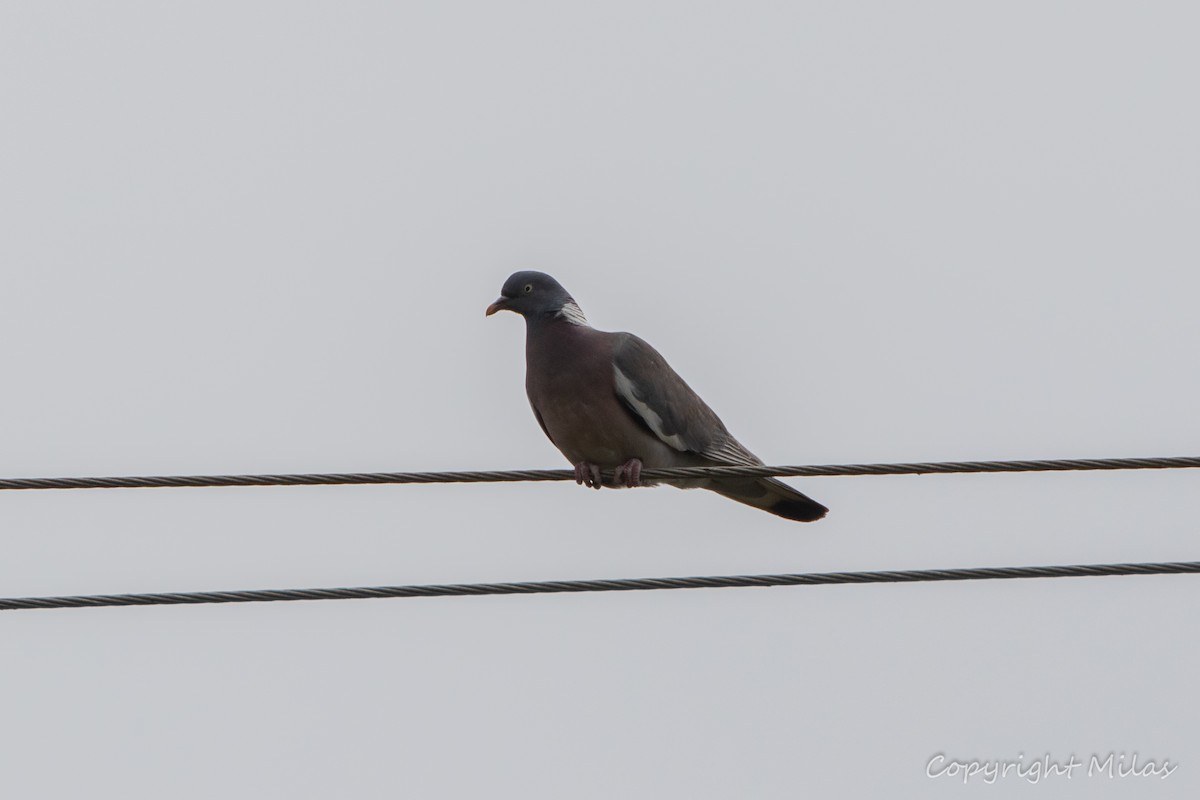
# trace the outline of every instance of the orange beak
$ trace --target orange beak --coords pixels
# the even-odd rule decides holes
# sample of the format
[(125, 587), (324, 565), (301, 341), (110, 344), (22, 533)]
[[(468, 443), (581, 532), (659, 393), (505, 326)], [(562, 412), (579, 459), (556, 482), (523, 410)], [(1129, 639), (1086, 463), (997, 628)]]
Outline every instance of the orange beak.
[(504, 297), (500, 297), (486, 308), (485, 316), (490, 316), (499, 311), (507, 309), (508, 298)]

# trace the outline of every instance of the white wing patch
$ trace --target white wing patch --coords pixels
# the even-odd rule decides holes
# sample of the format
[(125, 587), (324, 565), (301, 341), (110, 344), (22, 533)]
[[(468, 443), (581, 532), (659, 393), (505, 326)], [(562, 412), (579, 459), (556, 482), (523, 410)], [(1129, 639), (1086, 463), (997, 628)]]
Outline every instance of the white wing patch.
[(617, 392), (635, 411), (661, 440), (675, 449), (681, 451), (687, 451), (687, 447), (679, 435), (675, 434), (669, 436), (664, 433), (663, 422), (661, 416), (635, 394), (634, 384), (619, 368), (614, 366), (615, 380)]
[(568, 300), (559, 311), (557, 316), (572, 324), (586, 327), (590, 327), (587, 319), (578, 304), (572, 300)]

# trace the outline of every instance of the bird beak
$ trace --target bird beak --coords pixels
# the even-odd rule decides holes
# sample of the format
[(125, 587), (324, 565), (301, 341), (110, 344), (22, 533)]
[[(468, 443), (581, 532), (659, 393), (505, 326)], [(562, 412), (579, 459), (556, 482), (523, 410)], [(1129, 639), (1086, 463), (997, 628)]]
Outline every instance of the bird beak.
[(502, 296), (487, 307), (485, 315), (490, 316), (499, 311), (507, 309), (508, 298)]

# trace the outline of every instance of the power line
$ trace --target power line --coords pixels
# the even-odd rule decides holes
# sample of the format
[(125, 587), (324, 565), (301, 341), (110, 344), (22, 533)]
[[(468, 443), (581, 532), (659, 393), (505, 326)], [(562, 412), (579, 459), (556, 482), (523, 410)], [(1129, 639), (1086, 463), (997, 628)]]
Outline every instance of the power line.
[[(0, 479), (0, 490), (201, 487), (337, 485), (360, 484), (404, 484), (565, 481), (576, 479), (573, 470), (508, 470), (504, 471), (475, 471), (294, 474), (39, 478)], [(1155, 457), (1144, 458), (892, 463), (794, 466), (735, 466), (646, 469), (641, 472), (642, 481), (712, 477), (793, 477), (973, 473), (1200, 468), (1200, 457)], [(604, 474), (606, 482), (612, 482), (612, 472)]]
[(23, 610), (65, 608), (329, 600), (417, 597), (537, 594), (814, 585), (958, 581), (996, 579), (1114, 576), (1200, 573), (1200, 562), (1134, 563), (929, 570), (847, 572), (762, 575), (560, 581), (512, 583), (421, 585), (316, 589), (252, 590), (218, 592), (38, 597), (0, 599), (0, 610)]

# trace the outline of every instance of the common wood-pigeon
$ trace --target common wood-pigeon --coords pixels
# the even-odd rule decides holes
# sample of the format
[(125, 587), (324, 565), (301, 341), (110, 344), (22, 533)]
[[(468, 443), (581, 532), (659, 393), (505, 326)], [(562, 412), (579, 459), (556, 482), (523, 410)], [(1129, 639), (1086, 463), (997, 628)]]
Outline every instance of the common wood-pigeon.
[[(574, 464), (577, 483), (600, 489), (602, 469), (615, 471), (615, 486), (642, 486), (641, 469), (693, 466), (762, 465), (761, 461), (730, 434), (720, 419), (649, 344), (631, 333), (598, 331), (590, 326), (577, 303), (553, 277), (537, 271), (521, 271), (510, 276), (501, 289), (501, 296), (485, 310), (488, 316), (505, 309), (520, 314), (526, 321), (526, 390), (536, 419), (552, 443)], [(826, 516), (827, 508), (776, 478), (718, 478), (662, 481), (683, 488), (706, 488), (729, 498), (791, 520), (814, 521)]]

